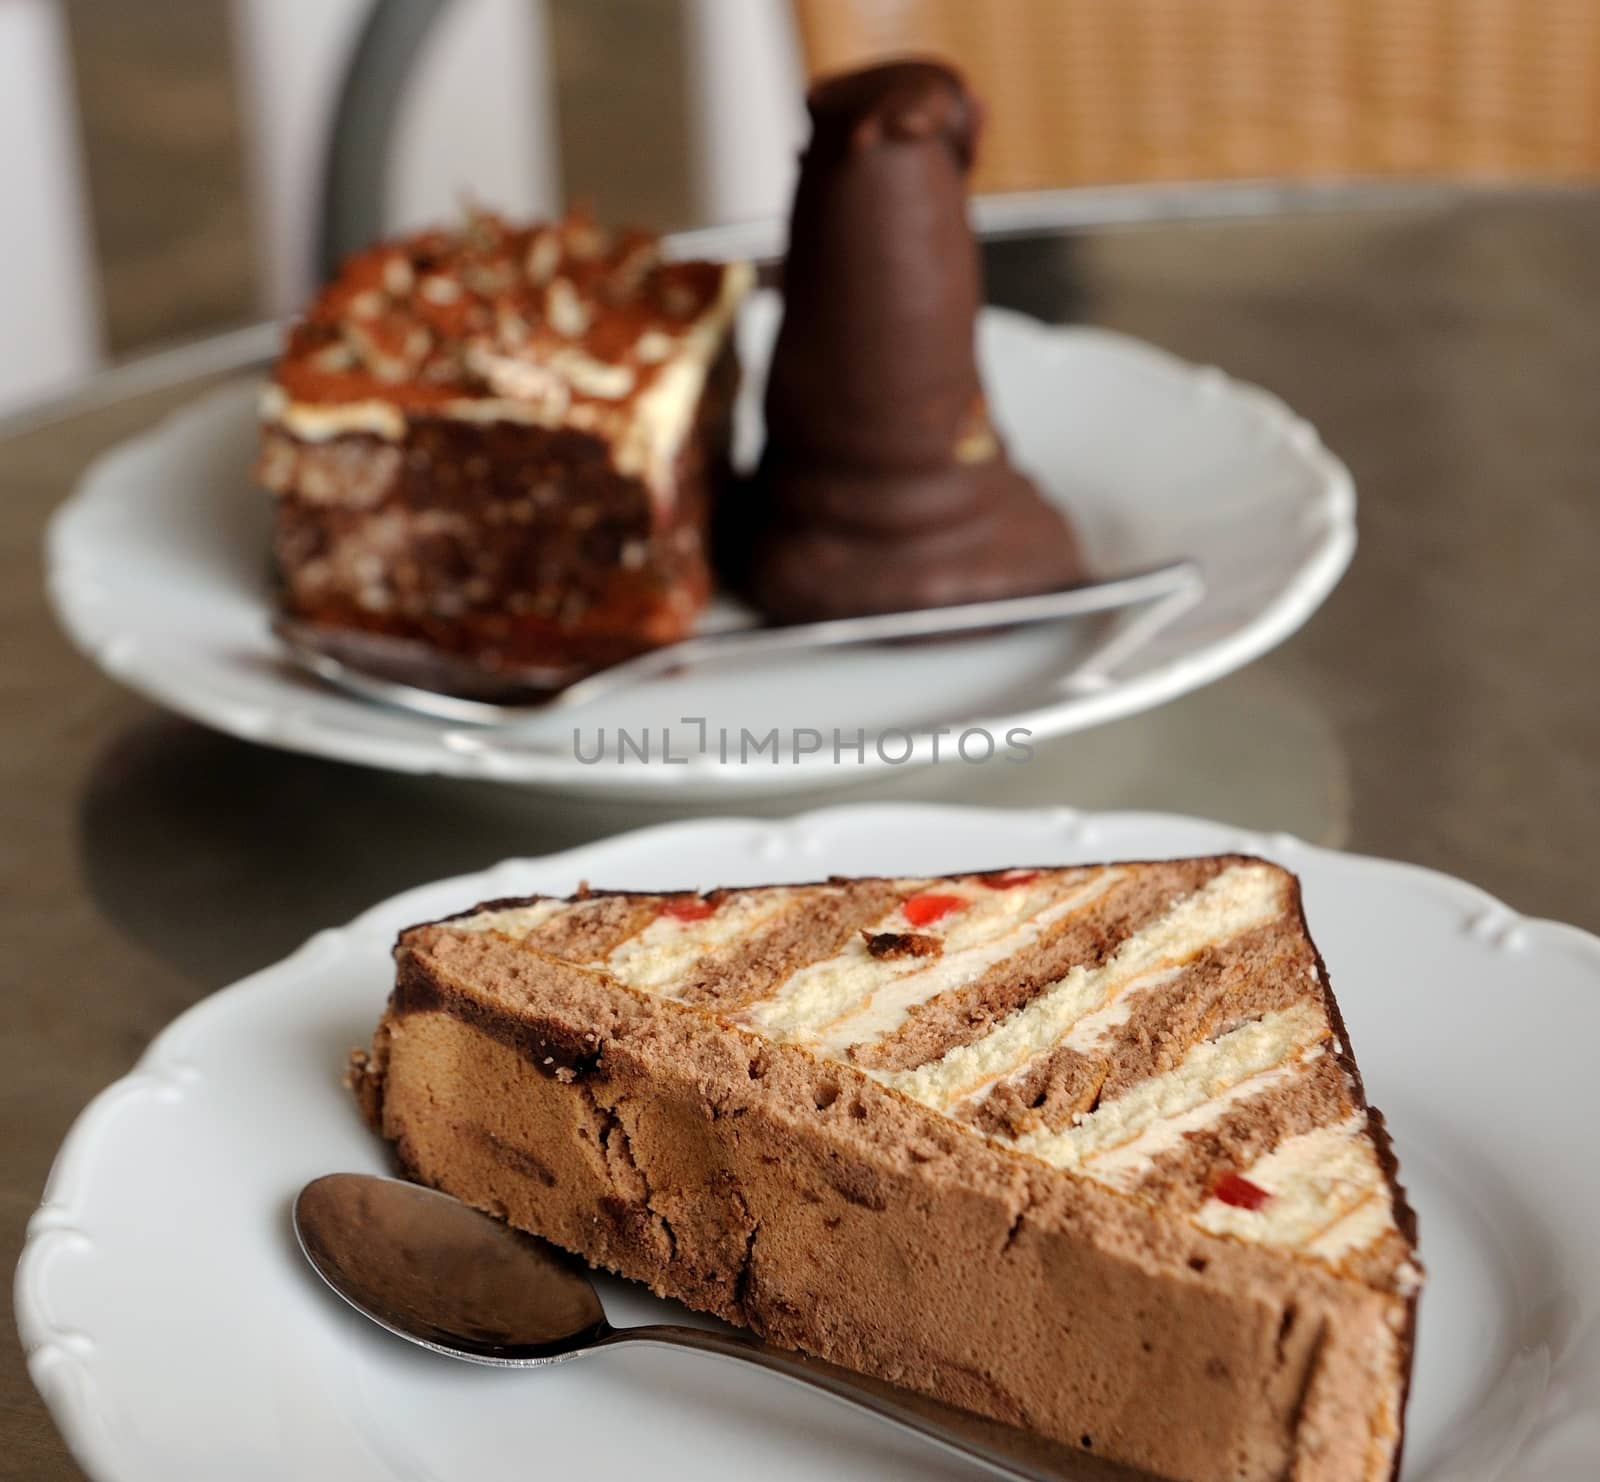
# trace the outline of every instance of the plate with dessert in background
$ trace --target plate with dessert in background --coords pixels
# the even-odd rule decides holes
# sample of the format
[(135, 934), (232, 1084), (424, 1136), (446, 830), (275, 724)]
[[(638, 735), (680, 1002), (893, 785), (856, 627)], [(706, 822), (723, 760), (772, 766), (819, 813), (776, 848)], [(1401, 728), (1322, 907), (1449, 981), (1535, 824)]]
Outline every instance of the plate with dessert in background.
[[(293, 326), (268, 383), (229, 386), (98, 461), (50, 528), (50, 589), (63, 624), (79, 646), (122, 682), (196, 720), (265, 744), (392, 769), (491, 778), (597, 794), (704, 796), (824, 787), (907, 764), (1025, 758), (1036, 741), (1152, 707), (1236, 670), (1290, 635), (1330, 593), (1355, 549), (1354, 488), (1308, 424), (1267, 393), (1117, 334), (984, 308), (965, 192), (982, 114), (953, 71), (909, 61), (844, 75), (816, 86), (779, 297), (744, 263), (683, 260), (647, 233), (608, 231), (580, 212), (546, 225), (513, 225), (486, 212), (356, 254)], [(681, 665), (575, 705), (551, 705), (578, 681), (704, 632), (766, 624), (799, 625), (1053, 593), (1182, 560), (1201, 578), (1163, 600), (1050, 625), (1012, 626), (951, 638)], [(479, 705), (500, 723), (471, 725), (330, 686), (295, 661), (309, 649), (337, 671)]]

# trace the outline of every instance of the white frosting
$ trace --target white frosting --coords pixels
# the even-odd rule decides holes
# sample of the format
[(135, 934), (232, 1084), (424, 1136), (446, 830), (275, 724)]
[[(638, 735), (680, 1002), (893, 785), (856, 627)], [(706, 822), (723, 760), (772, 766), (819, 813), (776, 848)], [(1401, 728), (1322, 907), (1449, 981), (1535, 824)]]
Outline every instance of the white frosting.
[(269, 384), (262, 393), (260, 415), (264, 423), (277, 424), (305, 442), (323, 442), (348, 434), (368, 434), (391, 441), (404, 440), (407, 419), (394, 403), (374, 399), (329, 405), (293, 403), (280, 385)]

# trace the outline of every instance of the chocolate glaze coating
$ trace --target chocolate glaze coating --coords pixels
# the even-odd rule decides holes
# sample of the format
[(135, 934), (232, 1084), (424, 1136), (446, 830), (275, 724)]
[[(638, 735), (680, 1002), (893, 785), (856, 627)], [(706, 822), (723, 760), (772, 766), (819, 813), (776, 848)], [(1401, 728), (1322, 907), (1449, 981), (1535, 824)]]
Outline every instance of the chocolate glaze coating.
[(767, 445), (754, 479), (724, 533), (735, 582), (775, 620), (792, 621), (956, 603), (1058, 588), (1083, 577), (1077, 547), (1066, 521), (1008, 461), (988, 419), (974, 355), (974, 319), (981, 299), (979, 257), (966, 217), (966, 182), (981, 126), (981, 110), (956, 73), (939, 63), (904, 60), (824, 80), (808, 96), (813, 135), (802, 161), (785, 270), (785, 315), (773, 358), (766, 399)]

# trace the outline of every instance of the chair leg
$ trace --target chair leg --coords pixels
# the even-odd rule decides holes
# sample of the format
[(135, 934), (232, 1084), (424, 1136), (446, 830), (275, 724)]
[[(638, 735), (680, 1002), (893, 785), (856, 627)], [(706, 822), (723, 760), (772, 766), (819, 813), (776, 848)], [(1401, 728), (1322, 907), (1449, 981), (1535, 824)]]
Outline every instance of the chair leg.
[(332, 277), (343, 258), (373, 241), (383, 231), (384, 189), (389, 148), (406, 83), (431, 29), (450, 0), (374, 0), (344, 69), (324, 158), (316, 261), (323, 280)]
[(90, 243), (65, 36), (58, 5), (51, 0), (18, 0), (0, 5), (0, 137), (10, 142), (0, 152), (0, 261), (0, 408), (18, 407), (84, 376), (97, 365), (101, 355), (100, 301)]

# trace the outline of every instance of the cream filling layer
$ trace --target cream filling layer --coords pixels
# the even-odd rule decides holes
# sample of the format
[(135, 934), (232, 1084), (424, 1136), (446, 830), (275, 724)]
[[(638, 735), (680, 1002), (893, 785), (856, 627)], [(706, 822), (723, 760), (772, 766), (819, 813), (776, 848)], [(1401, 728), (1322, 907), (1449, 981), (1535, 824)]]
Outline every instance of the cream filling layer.
[(543, 899), (524, 906), (479, 912), (475, 915), (448, 923), (449, 929), (468, 933), (495, 932), (517, 939), (525, 937), (535, 930), (569, 909), (569, 903), (558, 899)]
[(1133, 1138), (1092, 1155), (1081, 1167), (1093, 1178), (1130, 1191), (1151, 1171), (1157, 1158), (1180, 1147), (1187, 1137), (1204, 1132), (1222, 1120), (1232, 1109), (1304, 1074), (1305, 1067), (1323, 1054), (1322, 1045), (1314, 1045), (1301, 1054), (1248, 1075), (1214, 1095), (1171, 1116), (1146, 1126)]
[[(748, 1023), (775, 1039), (799, 1042), (824, 1055), (841, 1054), (852, 1044), (868, 1041), (899, 1026), (914, 1006), (968, 982), (1032, 944), (1048, 926), (1086, 904), (1110, 883), (1103, 871), (1072, 893), (1061, 895), (1061, 875), (1042, 876), (1036, 884), (997, 891), (977, 881), (938, 883), (934, 893), (956, 897), (967, 904), (935, 922), (918, 925), (899, 907), (865, 929), (868, 935), (912, 933), (934, 937), (942, 944), (938, 957), (875, 958), (859, 935), (835, 955), (799, 970), (748, 1012)], [(910, 893), (934, 882), (906, 881)]]
[(1202, 1207), (1195, 1219), (1206, 1230), (1254, 1243), (1300, 1248), (1330, 1260), (1367, 1246), (1394, 1226), (1389, 1190), (1362, 1115), (1357, 1114), (1339, 1123), (1291, 1137), (1243, 1171), (1243, 1176), (1271, 1196), (1258, 1210), (1243, 1209), (1214, 1198)]
[(1175, 1068), (1140, 1082), (1081, 1118), (1075, 1126), (1058, 1131), (1043, 1128), (1011, 1141), (1011, 1145), (1059, 1168), (1082, 1168), (1094, 1174), (1097, 1160), (1110, 1181), (1121, 1181), (1147, 1168), (1155, 1155), (1187, 1132), (1200, 1130), (1221, 1118), (1231, 1106), (1298, 1072), (1302, 1052), (1327, 1036), (1328, 1027), (1318, 1005), (1303, 1001), (1241, 1026), (1215, 1040), (1194, 1045)]
[(680, 997), (683, 978), (704, 958), (718, 950), (736, 944), (769, 924), (789, 906), (794, 894), (788, 889), (735, 893), (723, 899), (713, 913), (701, 920), (683, 921), (666, 912), (592, 966), (605, 971), (631, 987), (665, 997)]
[(394, 403), (373, 399), (331, 404), (295, 403), (281, 386), (271, 383), (263, 389), (258, 412), (263, 422), (280, 426), (304, 442), (323, 442), (349, 434), (366, 434), (390, 441), (403, 441), (408, 422), (402, 410)]
[(1261, 865), (1238, 865), (1228, 869), (1123, 943), (1107, 962), (1096, 968), (1078, 966), (979, 1041), (953, 1048), (938, 1060), (910, 1071), (879, 1075), (880, 1081), (939, 1111), (1025, 1069), (1032, 1060), (1053, 1050), (1085, 1017), (1104, 1011), (1122, 991), (1143, 977), (1189, 960), (1207, 947), (1278, 919), (1286, 907), (1285, 878), (1279, 871)]
[(1102, 1046), (1113, 1031), (1126, 1023), (1143, 995), (1172, 981), (1181, 975), (1183, 969), (1177, 965), (1144, 974), (1124, 984), (1110, 1002), (1076, 1022), (1060, 1042), (1063, 1047), (1082, 1053), (1090, 1052)]
[(947, 952), (929, 966), (892, 978), (871, 991), (859, 1005), (820, 1029), (811, 1042), (817, 1053), (843, 1057), (852, 1045), (877, 1043), (902, 1028), (915, 1008), (976, 980), (994, 966), (1023, 951), (1039, 940), (1046, 930), (1092, 906), (1109, 889), (1115, 874), (1109, 872), (1088, 882), (1067, 896), (1021, 917), (1014, 927), (999, 938)]
[(661, 366), (652, 383), (635, 399), (634, 412), (614, 452), (617, 468), (626, 474), (637, 470), (652, 488), (667, 488), (671, 483), (673, 458), (700, 400), (709, 371), (729, 331), (738, 308), (755, 283), (755, 269), (747, 262), (727, 263), (717, 300), (681, 337), (679, 354)]

